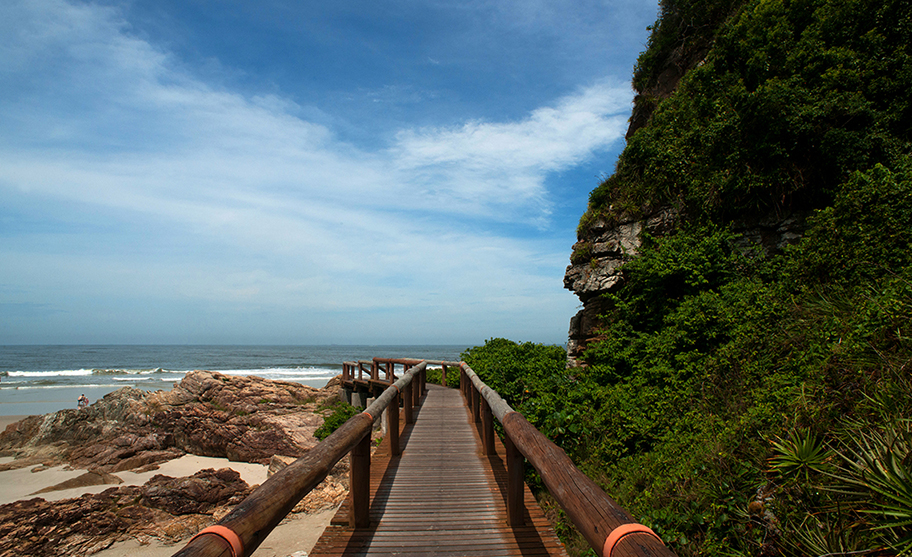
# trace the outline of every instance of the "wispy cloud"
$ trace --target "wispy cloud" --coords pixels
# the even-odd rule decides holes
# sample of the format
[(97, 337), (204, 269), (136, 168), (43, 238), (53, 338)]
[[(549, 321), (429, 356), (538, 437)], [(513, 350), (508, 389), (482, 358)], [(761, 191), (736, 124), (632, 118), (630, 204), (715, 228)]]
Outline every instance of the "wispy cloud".
[[(472, 121), (456, 127), (400, 129), (388, 146), (369, 152), (339, 140), (331, 128), (304, 119), (307, 109), (280, 95), (250, 96), (208, 84), (198, 78), (171, 53), (137, 36), (116, 8), (57, 0), (9, 1), (0, 8), (0, 120), (0, 197), (32, 200), (35, 213), (46, 203), (74, 203), (90, 220), (105, 219), (108, 224), (157, 223), (179, 232), (188, 244), (225, 246), (202, 258), (203, 247), (193, 250), (196, 271), (187, 270), (188, 257), (165, 252), (155, 262), (121, 253), (109, 259), (80, 253), (78, 243), (67, 262), (17, 245), (8, 247), (0, 279), (0, 302), (28, 304), (68, 288), (99, 297), (109, 290), (140, 297), (195, 299), (299, 310), (464, 308), (482, 300), (487, 310), (552, 312), (574, 305), (568, 294), (560, 292), (559, 275), (570, 246), (494, 235), (460, 223), (464, 218), (498, 227), (506, 222), (547, 228), (552, 195), (547, 186), (548, 174), (570, 168), (611, 146), (622, 137), (631, 95), (628, 84), (606, 81), (592, 84), (536, 110), (517, 122)], [(117, 269), (131, 277), (116, 284), (93, 272)], [(9, 271), (14, 263), (32, 269), (18, 278)], [(74, 269), (66, 281), (59, 276), (63, 264)], [(24, 295), (20, 286), (28, 275), (34, 279)], [(146, 232), (154, 243), (157, 233), (151, 226)]]
[(458, 128), (440, 129), (402, 130), (397, 137), (397, 145), (393, 152), (393, 161), (399, 170), (424, 187), (423, 191), (427, 196), (444, 198), (455, 207), (496, 208), (502, 217), (502, 207), (530, 203), (545, 216), (548, 211), (548, 193), (543, 183), (548, 173), (571, 167), (614, 143), (623, 135), (630, 106), (630, 87), (606, 82), (594, 85), (558, 101), (555, 106), (536, 109), (524, 121), (503, 123), (469, 122)]

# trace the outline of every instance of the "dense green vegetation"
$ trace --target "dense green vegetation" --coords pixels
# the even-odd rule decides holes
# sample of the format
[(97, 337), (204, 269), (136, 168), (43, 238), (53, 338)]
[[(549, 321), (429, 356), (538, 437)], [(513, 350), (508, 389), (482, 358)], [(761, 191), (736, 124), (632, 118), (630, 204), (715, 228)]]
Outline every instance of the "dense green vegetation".
[[(699, 34), (701, 44), (713, 37), (712, 48), (681, 81), (676, 93), (656, 106), (649, 124), (631, 137), (614, 174), (593, 192), (583, 226), (597, 216), (613, 218), (641, 215), (658, 206), (674, 206), (686, 212), (691, 219), (726, 220), (752, 213), (824, 206), (831, 202), (839, 185), (855, 170), (869, 170), (878, 162), (892, 168), (908, 155), (912, 132), (912, 106), (908, 84), (912, 83), (912, 14), (907, 0), (756, 0), (744, 3), (735, 15), (718, 24), (719, 16), (736, 7), (731, 0), (689, 2), (664, 0), (662, 13), (685, 14), (690, 25), (670, 26), (659, 20), (648, 50), (641, 56), (634, 83), (644, 86), (656, 80), (662, 66), (658, 62), (673, 45), (685, 49)], [(678, 37), (694, 27), (701, 31)], [(698, 17), (710, 18), (701, 27)]]
[(359, 413), (360, 410), (343, 401), (335, 401), (320, 409), (324, 416), (324, 423), (314, 431), (314, 436), (321, 440), (325, 439), (339, 428), (349, 419)]
[[(586, 368), (565, 369), (559, 349), (496, 339), (462, 357), (638, 519), (656, 530), (679, 555), (912, 555), (912, 243), (912, 5), (907, 1), (825, 0), (665, 1), (647, 51), (640, 57), (634, 82), (641, 94), (657, 83), (669, 56), (701, 55), (669, 98), (639, 100), (654, 103), (650, 122), (631, 137), (614, 174), (592, 193), (580, 234), (597, 217), (613, 221), (646, 215), (656, 208), (673, 207), (682, 215), (673, 234), (645, 238), (639, 257), (624, 266), (622, 286), (606, 295), (599, 340), (586, 350)], [(773, 254), (743, 248), (733, 224), (795, 210), (810, 214), (801, 242)]]

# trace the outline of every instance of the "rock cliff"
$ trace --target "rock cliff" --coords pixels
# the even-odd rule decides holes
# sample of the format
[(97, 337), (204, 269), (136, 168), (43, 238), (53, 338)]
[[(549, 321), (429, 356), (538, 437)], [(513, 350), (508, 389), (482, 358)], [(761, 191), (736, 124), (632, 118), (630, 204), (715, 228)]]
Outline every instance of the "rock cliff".
[[(588, 344), (599, 337), (599, 317), (605, 310), (601, 296), (619, 287), (623, 280), (622, 265), (638, 255), (645, 234), (656, 237), (671, 233), (684, 218), (678, 211), (665, 207), (642, 219), (634, 219), (609, 225), (604, 219), (599, 219), (580, 230), (578, 243), (574, 244), (571, 260), (564, 277), (564, 286), (578, 296), (583, 306), (571, 320), (568, 337), (568, 367), (583, 365), (582, 356)], [(808, 212), (794, 212), (784, 215), (770, 215), (760, 218), (746, 218), (731, 224), (731, 229), (738, 235), (737, 244), (743, 252), (767, 256), (800, 239)]]

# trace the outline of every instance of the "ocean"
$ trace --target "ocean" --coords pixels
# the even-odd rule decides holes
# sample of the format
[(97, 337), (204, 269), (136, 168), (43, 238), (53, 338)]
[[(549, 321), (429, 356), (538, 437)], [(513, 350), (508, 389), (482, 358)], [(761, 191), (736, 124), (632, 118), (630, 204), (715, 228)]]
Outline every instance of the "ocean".
[(403, 345), (399, 346), (335, 345), (306, 346), (136, 345), (20, 345), (0, 345), (0, 416), (43, 414), (77, 406), (77, 398), (84, 393), (93, 402), (108, 393), (126, 386), (149, 390), (169, 390), (191, 370), (209, 370), (231, 375), (254, 375), (270, 379), (297, 382), (319, 388), (325, 385), (328, 380), (341, 373), (343, 361), (369, 360), (374, 357), (395, 357), (458, 361), (466, 345)]

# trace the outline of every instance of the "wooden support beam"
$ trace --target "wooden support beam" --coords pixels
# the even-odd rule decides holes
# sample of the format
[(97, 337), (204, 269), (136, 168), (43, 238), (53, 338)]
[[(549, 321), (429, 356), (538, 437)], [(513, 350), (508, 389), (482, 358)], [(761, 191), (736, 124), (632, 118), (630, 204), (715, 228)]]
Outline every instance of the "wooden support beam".
[(399, 456), (401, 453), (399, 443), (399, 413), (400, 395), (397, 393), (387, 408), (387, 424), (388, 430), (387, 434), (390, 444), (390, 451), (392, 456)]
[(525, 525), (523, 516), (524, 506), (523, 500), (524, 492), (524, 459), (522, 455), (516, 448), (508, 435), (504, 440), (506, 455), (507, 480), (506, 499), (505, 503), (507, 508), (508, 522), (511, 527), (517, 527)]
[(371, 438), (368, 433), (351, 451), (350, 456), (350, 496), (352, 500), (350, 523), (353, 528), (367, 528), (370, 524), (369, 516), (370, 502), (370, 450)]
[(402, 392), (403, 400), (403, 405), (406, 425), (415, 423), (413, 413), (413, 398), (412, 394), (414, 385), (410, 384), (404, 388)]
[(489, 406), (486, 400), (482, 398), (481, 403), (483, 454), (486, 455), (496, 455), (495, 450), (493, 420), (493, 415)]

